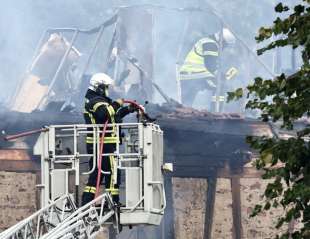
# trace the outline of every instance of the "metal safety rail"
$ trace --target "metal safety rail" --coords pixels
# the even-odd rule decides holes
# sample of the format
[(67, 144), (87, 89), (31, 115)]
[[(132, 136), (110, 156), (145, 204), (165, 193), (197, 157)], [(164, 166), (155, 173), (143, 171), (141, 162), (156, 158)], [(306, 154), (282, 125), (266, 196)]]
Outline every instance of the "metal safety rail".
[[(41, 239), (58, 239), (73, 238), (78, 239), (95, 238), (100, 231), (102, 227), (101, 226), (108, 223), (116, 223), (118, 215), (116, 207), (114, 206), (110, 194), (105, 193), (89, 203), (75, 211), (60, 224), (48, 233), (44, 235)], [(115, 226), (118, 232), (118, 225), (115, 224)]]
[[(80, 177), (84, 175), (88, 175), (94, 171), (98, 161), (102, 156), (113, 157), (112, 173), (111, 177), (115, 183), (118, 179), (117, 168), (124, 175), (125, 191), (121, 192), (120, 224), (127, 225), (143, 224), (158, 225), (163, 215), (166, 204), (163, 180), (163, 133), (158, 125), (151, 123), (126, 123), (122, 124), (108, 124), (106, 130), (106, 135), (115, 134), (115, 151), (111, 153), (99, 153), (102, 130), (102, 125), (89, 125), (85, 124), (73, 125), (53, 125), (48, 127), (48, 131), (42, 132), (35, 146), (34, 151), (35, 154), (41, 155), (41, 176), (42, 184), (40, 185), (41, 193), (41, 201), (42, 207), (46, 206), (49, 202), (63, 195), (73, 194), (77, 205), (79, 205)], [(86, 137), (92, 137), (93, 141), (93, 153), (91, 154), (86, 152)], [(88, 169), (88, 162), (92, 157), (92, 168)], [(102, 171), (103, 175), (111, 172), (106, 172)]]
[(45, 234), (47, 234), (53, 229), (59, 225), (69, 217), (76, 209), (75, 205), (72, 199), (69, 195), (65, 195), (46, 206), (27, 218), (10, 228), (1, 233), (0, 234), (0, 239), (36, 239), (40, 238)]
[[(0, 234), (0, 239), (53, 239), (76, 238), (80, 239), (93, 238), (99, 233), (103, 226), (113, 224), (118, 233), (122, 225), (159, 225), (163, 216), (166, 205), (163, 177), (163, 138), (163, 133), (158, 125), (150, 123), (128, 123), (124, 124), (108, 124), (106, 130), (107, 135), (115, 135), (114, 141), (115, 151), (110, 153), (100, 153), (100, 149), (102, 137), (102, 125), (52, 125), (43, 129), (34, 147), (34, 154), (41, 155), (41, 184), (37, 185), (41, 193), (41, 209), (29, 217)], [(121, 205), (115, 205), (109, 192), (104, 192), (92, 201), (79, 208), (80, 186), (80, 175), (87, 175), (93, 172), (98, 160), (103, 156), (113, 157), (113, 163), (111, 172), (100, 171), (104, 174), (111, 173), (112, 180), (116, 182), (118, 176), (117, 169), (121, 170), (124, 175), (125, 190), (121, 192)], [(93, 140), (93, 153), (87, 152), (85, 140), (90, 136)], [(83, 163), (87, 163), (92, 158), (93, 168), (83, 167)]]
[[(79, 209), (76, 208), (74, 203), (69, 195), (60, 198), (45, 208), (44, 208), (5, 231), (0, 234), (0, 239), (58, 239), (71, 238), (80, 239), (93, 238), (100, 232), (102, 225), (107, 224), (108, 219), (112, 223), (116, 223), (118, 220), (117, 208), (114, 207), (110, 194), (105, 193)], [(117, 229), (118, 232), (118, 225), (114, 225)], [(112, 221), (112, 217), (117, 219), (113, 220)], [(63, 207), (59, 208), (60, 204)]]
[[(80, 184), (80, 179), (81, 175), (89, 175), (94, 171), (100, 157), (98, 153), (100, 150), (100, 143), (102, 131), (102, 125), (93, 125), (82, 124), (78, 125), (56, 125), (50, 126), (48, 132), (41, 135), (34, 149), (34, 153), (42, 156), (41, 164), (42, 179), (41, 192), (42, 206), (48, 204), (50, 200), (53, 200), (61, 195), (70, 193), (73, 190), (69, 188), (69, 174), (74, 175), (74, 180), (76, 188), (74, 194), (78, 195), (77, 188)], [(121, 141), (119, 133), (122, 126), (122, 131), (130, 132), (123, 141), (128, 150), (121, 148), (120, 143), (116, 143), (116, 149), (114, 153), (104, 153), (100, 156), (114, 156), (116, 161), (112, 168), (115, 173), (117, 168), (123, 169), (122, 162), (127, 161), (141, 160), (144, 156), (139, 149), (143, 147), (139, 142), (138, 136), (139, 124), (125, 124), (107, 125), (106, 134), (115, 133), (118, 142)], [(86, 138), (90, 133), (93, 140), (93, 148), (95, 149), (92, 154), (87, 153), (86, 148)], [(90, 158), (92, 158), (92, 168), (84, 170), (80, 169), (81, 164), (87, 163)], [(113, 175), (115, 182), (117, 179), (117, 174)], [(103, 174), (109, 174), (109, 172), (102, 171)], [(139, 125), (141, 129), (142, 124)]]

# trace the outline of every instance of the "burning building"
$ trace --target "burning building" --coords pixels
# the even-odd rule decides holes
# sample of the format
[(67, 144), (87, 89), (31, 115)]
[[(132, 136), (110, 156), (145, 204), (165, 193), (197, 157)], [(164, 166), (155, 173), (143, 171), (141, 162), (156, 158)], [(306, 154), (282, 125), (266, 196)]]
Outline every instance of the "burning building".
[[(142, 103), (149, 101), (145, 108), (161, 127), (165, 133), (164, 140), (164, 160), (174, 164), (174, 172), (167, 175), (165, 179), (165, 187), (167, 199), (166, 213), (161, 226), (156, 228), (139, 226), (131, 230), (125, 229), (117, 238), (255, 238), (268, 238), (274, 235), (274, 218), (279, 212), (271, 211), (269, 215), (261, 215), (256, 220), (248, 218), (254, 204), (258, 202), (266, 184), (260, 179), (261, 173), (255, 170), (251, 163), (255, 155), (244, 141), (246, 135), (264, 135), (271, 136), (277, 133), (273, 126), (246, 117), (242, 114), (243, 102), (232, 105), (224, 103), (213, 112), (183, 106), (179, 96), (178, 68), (191, 43), (189, 26), (196, 24), (201, 19), (212, 22), (212, 28), (199, 33), (207, 35), (222, 29), (226, 25), (209, 9), (163, 9), (159, 6), (144, 5), (140, 6), (119, 8), (111, 14), (106, 21), (94, 28), (87, 29), (69, 28), (51, 28), (44, 32), (35, 52), (34, 57), (11, 101), (11, 111), (3, 110), (0, 115), (0, 123), (3, 136), (39, 128), (46, 125), (78, 124), (83, 123), (82, 114), (83, 100), (90, 76), (97, 72), (106, 72), (117, 81), (111, 96), (134, 99)], [(37, 134), (10, 142), (1, 140), (0, 160), (2, 193), (0, 194), (1, 204), (0, 226), (1, 230), (11, 226), (38, 209), (39, 205), (38, 191), (40, 187), (40, 162), (33, 152), (33, 147), (38, 136)], [(235, 66), (240, 72), (236, 79), (241, 87), (246, 83), (244, 79), (251, 78), (254, 59), (250, 50), (245, 47), (243, 42), (238, 42), (235, 52), (221, 52), (225, 54), (237, 55), (242, 53), (242, 57), (249, 59), (246, 66), (240, 60)], [(234, 86), (229, 78), (213, 96), (217, 99)], [(176, 16), (182, 23), (174, 31), (170, 29), (176, 26)], [(219, 75), (225, 75), (228, 69), (223, 66)], [(116, 237), (111, 231), (110, 238)], [(160, 106), (157, 101), (165, 101)], [(202, 108), (197, 101), (195, 106)], [(227, 113), (235, 110), (238, 113)]]

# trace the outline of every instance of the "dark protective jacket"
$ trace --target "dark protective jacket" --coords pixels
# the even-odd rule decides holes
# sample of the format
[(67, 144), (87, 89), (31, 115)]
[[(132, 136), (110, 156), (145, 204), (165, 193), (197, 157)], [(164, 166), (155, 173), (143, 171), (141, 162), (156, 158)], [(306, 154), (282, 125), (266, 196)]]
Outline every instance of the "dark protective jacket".
[[(86, 94), (85, 98), (84, 119), (86, 124), (104, 124), (108, 119), (108, 123), (111, 124), (120, 123), (125, 116), (130, 113), (128, 107), (122, 107), (118, 102), (112, 101), (109, 97), (99, 95), (95, 92), (89, 89)], [(113, 143), (117, 143), (115, 127), (112, 125), (112, 133), (108, 133), (105, 135), (104, 142), (106, 144)], [(90, 144), (93, 143), (93, 133), (89, 133), (87, 136), (86, 143)], [(87, 129), (92, 131), (92, 128)]]

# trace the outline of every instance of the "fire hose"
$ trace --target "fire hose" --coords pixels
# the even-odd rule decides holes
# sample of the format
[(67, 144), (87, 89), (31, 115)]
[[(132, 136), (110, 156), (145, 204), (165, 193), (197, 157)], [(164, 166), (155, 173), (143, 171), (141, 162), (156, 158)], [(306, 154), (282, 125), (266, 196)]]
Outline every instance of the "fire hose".
[[(37, 129), (24, 132), (13, 135), (9, 135), (4, 137), (4, 140), (9, 141), (14, 140), (18, 138), (24, 137), (39, 133), (48, 131), (50, 129), (46, 128), (40, 128), (42, 129)], [(156, 120), (155, 119), (150, 118), (145, 112), (144, 108), (135, 101), (131, 100), (124, 100), (124, 103), (130, 104), (134, 105), (137, 109), (139, 109), (146, 118), (148, 120), (152, 122)]]
[[(102, 160), (102, 156), (104, 144), (104, 139), (108, 122), (108, 120), (107, 119), (103, 126), (103, 129), (100, 141), (100, 150), (98, 156), (99, 157), (97, 161), (98, 163), (97, 178), (96, 185), (95, 198), (97, 198), (99, 190), (101, 175)], [(112, 181), (112, 176), (111, 179)]]
[(137, 109), (141, 110), (142, 113), (145, 114), (145, 109), (135, 101), (131, 100), (124, 100), (124, 103), (130, 104), (134, 105)]
[[(103, 151), (104, 145), (104, 139), (107, 127), (108, 121), (107, 119), (106, 121), (103, 125), (102, 136), (101, 134), (100, 141), (100, 145), (99, 149), (98, 160), (97, 159), (98, 165), (96, 187), (95, 198), (99, 197), (98, 196), (100, 184), (101, 176), (102, 158)], [(124, 100), (123, 102), (126, 104), (130, 104), (134, 106), (134, 107), (142, 112), (142, 114), (146, 115), (145, 110), (144, 108), (135, 101), (131, 100)], [(112, 175), (110, 180), (113, 180)], [(148, 115), (147, 117), (149, 118)], [(112, 165), (111, 166), (112, 168)]]
[(9, 141), (22, 137), (28, 136), (38, 133), (45, 132), (49, 130), (48, 128), (42, 128), (40, 129), (39, 129), (28, 131), (21, 133), (13, 135), (11, 135), (4, 137), (4, 140)]

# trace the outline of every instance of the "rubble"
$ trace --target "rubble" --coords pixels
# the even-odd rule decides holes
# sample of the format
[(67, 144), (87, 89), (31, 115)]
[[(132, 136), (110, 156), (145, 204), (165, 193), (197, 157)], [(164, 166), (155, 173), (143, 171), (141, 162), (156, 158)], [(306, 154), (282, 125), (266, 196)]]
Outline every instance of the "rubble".
[[(22, 112), (29, 113), (39, 108), (46, 101), (46, 97), (53, 86), (53, 94), (59, 96), (64, 89), (65, 88), (70, 88), (70, 79), (68, 79), (67, 75), (74, 62), (81, 56), (81, 53), (73, 46), (69, 52), (65, 62), (57, 75), (58, 68), (61, 64), (61, 61), (70, 45), (66, 38), (56, 33), (52, 33), (44, 45), (42, 45), (38, 54), (32, 63), (21, 82), (21, 84), (17, 89), (10, 107), (12, 110)], [(55, 85), (54, 84), (57, 79), (61, 74), (62, 80)], [(36, 94), (29, 94), (29, 92), (36, 92)]]
[(197, 120), (202, 119), (210, 118), (215, 119), (244, 119), (244, 118), (241, 114), (233, 113), (212, 113), (206, 110), (198, 110), (193, 108), (187, 107), (182, 107), (174, 109), (174, 112), (169, 113), (166, 117), (170, 119), (178, 119), (189, 118), (193, 119), (193, 118)]

